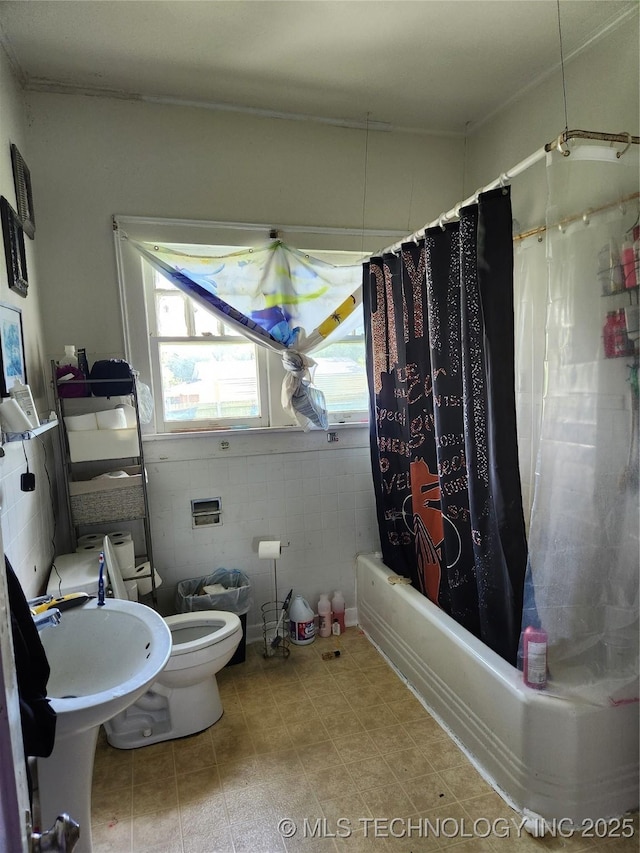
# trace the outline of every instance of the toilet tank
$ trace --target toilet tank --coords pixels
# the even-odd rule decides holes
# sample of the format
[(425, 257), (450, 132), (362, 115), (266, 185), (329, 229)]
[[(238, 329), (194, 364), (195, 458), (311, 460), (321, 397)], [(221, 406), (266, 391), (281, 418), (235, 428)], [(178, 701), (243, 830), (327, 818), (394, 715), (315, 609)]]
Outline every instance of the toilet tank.
[(59, 555), (54, 558), (54, 566), (51, 570), (47, 587), (47, 594), (55, 596), (63, 595), (73, 592), (85, 592), (96, 596), (98, 591), (99, 551), (88, 553), (74, 553)]

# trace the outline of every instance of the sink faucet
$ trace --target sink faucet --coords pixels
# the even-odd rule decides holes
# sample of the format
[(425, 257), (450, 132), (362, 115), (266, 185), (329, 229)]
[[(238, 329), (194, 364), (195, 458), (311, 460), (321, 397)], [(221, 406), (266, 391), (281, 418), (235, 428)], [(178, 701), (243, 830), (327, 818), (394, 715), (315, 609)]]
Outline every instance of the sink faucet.
[(54, 626), (60, 623), (61, 619), (61, 611), (57, 608), (51, 608), (41, 613), (33, 616), (34, 622), (38, 631), (41, 631), (45, 626), (52, 625)]
[(53, 596), (49, 594), (46, 594), (30, 599), (29, 599), (27, 603), (30, 609), (34, 608), (42, 604), (47, 603), (53, 600)]

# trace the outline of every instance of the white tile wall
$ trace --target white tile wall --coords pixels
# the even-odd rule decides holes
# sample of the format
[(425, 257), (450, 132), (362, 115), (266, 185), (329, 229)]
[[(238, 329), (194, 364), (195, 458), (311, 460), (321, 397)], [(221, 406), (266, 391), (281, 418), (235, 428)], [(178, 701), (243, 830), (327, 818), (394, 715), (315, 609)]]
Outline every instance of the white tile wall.
[[(258, 559), (257, 544), (260, 539), (277, 539), (289, 543), (277, 564), (278, 594), (282, 598), (290, 588), (304, 596), (315, 610), (320, 593), (342, 589), (348, 607), (355, 605), (355, 556), (359, 552), (379, 549), (367, 432), (366, 428), (340, 430), (338, 443), (327, 443), (325, 433), (284, 433), (244, 435), (230, 440), (230, 449), (221, 451), (219, 437), (145, 441), (154, 561), (164, 581), (158, 592), (163, 611), (171, 611), (178, 581), (206, 575), (221, 567), (242, 569), (249, 576), (253, 590), (253, 605), (247, 617), (248, 632), (254, 636), (261, 631), (260, 605), (275, 598), (273, 561)], [(223, 525), (192, 528), (191, 499), (221, 497)]]
[[(39, 436), (23, 441), (8, 442), (3, 445), (4, 455), (0, 460), (0, 497), (2, 536), (4, 551), (20, 580), (28, 598), (39, 594), (45, 584), (54, 551), (55, 524), (53, 507), (55, 502), (56, 474), (54, 447), (58, 443), (57, 427)], [(36, 489), (32, 492), (22, 492), (20, 488), (20, 477), (27, 469), (27, 459), (30, 472), (35, 474)]]

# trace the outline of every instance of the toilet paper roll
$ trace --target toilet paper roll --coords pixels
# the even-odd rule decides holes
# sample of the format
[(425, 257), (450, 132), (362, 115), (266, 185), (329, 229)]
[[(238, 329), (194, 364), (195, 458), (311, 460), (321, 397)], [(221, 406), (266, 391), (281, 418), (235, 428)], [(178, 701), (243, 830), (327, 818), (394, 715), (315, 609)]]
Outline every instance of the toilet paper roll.
[(127, 540), (115, 540), (110, 536), (112, 546), (116, 556), (122, 576), (130, 575), (135, 566), (135, 555), (133, 542), (130, 538)]
[(66, 416), (63, 418), (67, 431), (73, 431), (94, 430), (98, 428), (96, 415), (94, 412), (85, 414), (72, 416)]
[[(114, 538), (112, 534), (109, 534), (113, 549), (122, 575), (131, 574), (135, 566), (135, 557), (134, 544), (130, 535), (125, 534), (128, 538), (120, 539)], [(97, 540), (85, 542), (79, 545), (76, 549), (76, 553), (99, 554), (104, 549), (104, 533)]]
[(0, 423), (5, 432), (14, 433), (21, 433), (33, 429), (33, 425), (16, 400), (9, 398), (5, 398), (0, 405)]
[(104, 537), (104, 533), (91, 533), (83, 535), (78, 538), (77, 546), (77, 550), (83, 546), (93, 544), (102, 543)]
[(120, 409), (124, 412), (127, 426), (127, 428), (131, 428), (133, 429), (137, 428), (137, 421), (135, 408), (129, 404), (119, 404), (116, 408)]
[[(150, 575), (151, 567), (150, 562), (148, 561), (136, 567), (134, 574), (137, 580), (138, 591), (140, 595), (147, 595), (152, 591), (151, 578), (149, 577), (139, 577), (145, 575)], [(153, 571), (156, 589), (162, 584), (162, 580), (157, 571)]]
[(138, 601), (139, 596), (138, 593), (138, 586), (137, 581), (134, 580), (130, 581), (125, 581), (125, 588), (127, 592), (128, 597), (130, 601)]
[(79, 545), (76, 549), (76, 553), (81, 553), (85, 552), (88, 553), (93, 552), (97, 554), (103, 550), (102, 538), (95, 542), (90, 542)]
[(97, 425), (98, 429), (109, 430), (127, 429), (127, 422), (125, 414), (123, 410), (119, 408), (116, 408), (107, 410), (96, 412)]
[(113, 541), (119, 542), (126, 541), (130, 541), (132, 537), (130, 532), (122, 530), (115, 531), (110, 531), (107, 533), (101, 532), (84, 534), (77, 539), (77, 553), (83, 546), (90, 545), (99, 545), (101, 550), (104, 538), (105, 535), (109, 535)]
[(266, 540), (264, 541), (260, 541), (258, 547), (258, 553), (259, 559), (277, 559), (280, 557), (282, 548), (280, 540)]
[[(131, 540), (132, 536), (130, 532), (123, 530), (117, 530), (115, 531), (109, 531), (108, 535), (109, 535), (112, 540), (116, 541), (127, 541)], [(106, 534), (100, 534), (103, 536)]]

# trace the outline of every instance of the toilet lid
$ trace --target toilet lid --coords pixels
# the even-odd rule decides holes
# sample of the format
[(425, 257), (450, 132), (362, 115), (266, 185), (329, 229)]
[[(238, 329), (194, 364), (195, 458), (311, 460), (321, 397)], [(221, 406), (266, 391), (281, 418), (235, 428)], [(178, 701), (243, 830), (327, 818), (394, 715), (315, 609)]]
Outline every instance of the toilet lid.
[(186, 654), (215, 644), (237, 633), (242, 631), (240, 619), (236, 614), (224, 611), (200, 611), (165, 617), (165, 621), (172, 634), (172, 655)]

